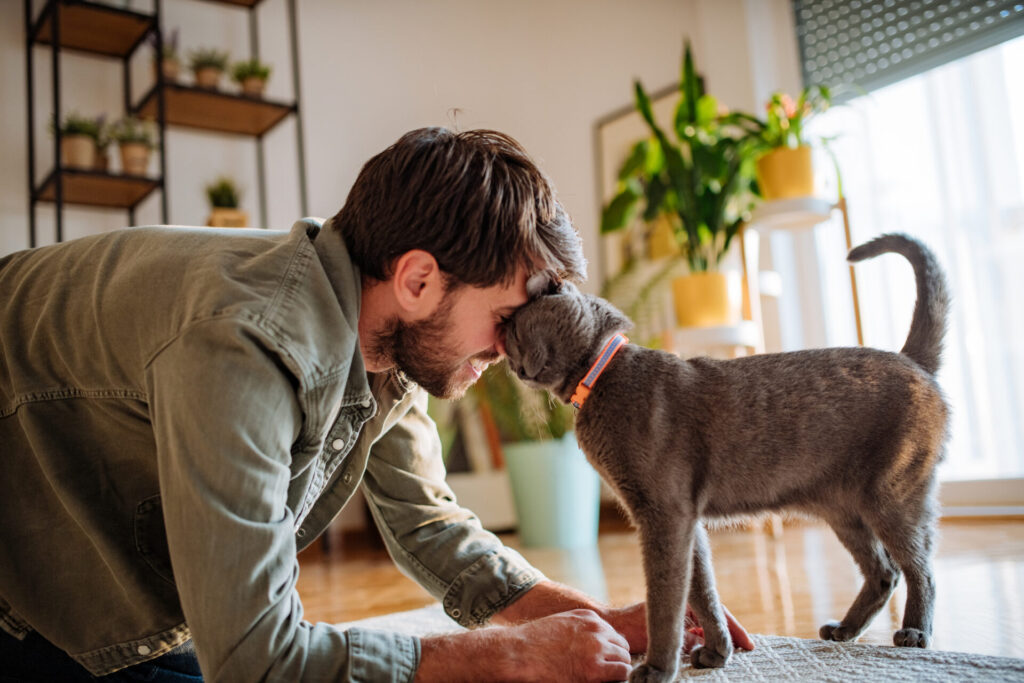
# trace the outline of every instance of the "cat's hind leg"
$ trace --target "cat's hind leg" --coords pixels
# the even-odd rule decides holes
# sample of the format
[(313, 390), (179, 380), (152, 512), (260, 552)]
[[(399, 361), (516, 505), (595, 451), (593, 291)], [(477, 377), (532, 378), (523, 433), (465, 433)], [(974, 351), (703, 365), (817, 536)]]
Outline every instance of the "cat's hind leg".
[(867, 520), (877, 534), (893, 559), (905, 574), (907, 585), (907, 597), (902, 626), (894, 635), (894, 644), (903, 647), (927, 647), (931, 637), (935, 596), (936, 592), (932, 562), (935, 534), (934, 522), (935, 514), (932, 489), (935, 483), (929, 482), (918, 498), (878, 506)]
[(633, 518), (637, 520), (646, 582), (646, 609), (648, 633), (648, 648), (645, 660), (630, 675), (630, 683), (668, 683), (674, 680), (679, 664), (685, 625), (685, 608), (690, 581), (691, 563), (696, 517), (676, 510), (649, 510), (634, 511)]
[(899, 577), (899, 570), (876, 536), (856, 514), (838, 514), (834, 510), (825, 517), (840, 541), (852, 555), (863, 576), (863, 585), (841, 622), (830, 621), (821, 627), (818, 633), (823, 640), (848, 641), (856, 639), (888, 601), (896, 587)]

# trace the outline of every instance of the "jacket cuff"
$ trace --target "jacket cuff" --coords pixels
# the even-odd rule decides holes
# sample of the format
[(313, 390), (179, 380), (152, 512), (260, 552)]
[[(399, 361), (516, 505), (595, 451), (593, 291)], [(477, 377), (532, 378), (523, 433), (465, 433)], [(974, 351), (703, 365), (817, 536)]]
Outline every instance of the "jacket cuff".
[(512, 603), (545, 577), (541, 572), (532, 566), (515, 550), (505, 547), (485, 554), (458, 575), (445, 594), (442, 602), (445, 612), (463, 627), (472, 628), (484, 625), (497, 613)]
[(412, 683), (419, 662), (421, 653), (420, 640), (414, 636), (372, 629), (350, 628), (345, 631), (348, 641), (348, 680), (357, 681), (377, 681), (395, 683)]

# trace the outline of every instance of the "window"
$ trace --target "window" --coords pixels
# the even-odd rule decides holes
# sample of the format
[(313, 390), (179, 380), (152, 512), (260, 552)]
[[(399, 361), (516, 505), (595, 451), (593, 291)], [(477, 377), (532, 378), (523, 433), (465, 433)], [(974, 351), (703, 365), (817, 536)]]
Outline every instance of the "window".
[[(920, 238), (932, 247), (946, 271), (954, 301), (939, 380), (953, 408), (948, 455), (939, 472), (943, 480), (1024, 477), (1024, 38), (1017, 38), (849, 101), (819, 118), (814, 133), (838, 136), (831, 145), (840, 166), (855, 245), (884, 232), (904, 232)], [(866, 345), (898, 351), (906, 337), (915, 299), (913, 274), (904, 259), (888, 255), (858, 266), (858, 285)], [(834, 263), (845, 247), (841, 230), (819, 228), (815, 233), (825, 340), (829, 344), (850, 344), (855, 337), (846, 268)], [(821, 155), (819, 166), (834, 186), (834, 176), (826, 155)]]

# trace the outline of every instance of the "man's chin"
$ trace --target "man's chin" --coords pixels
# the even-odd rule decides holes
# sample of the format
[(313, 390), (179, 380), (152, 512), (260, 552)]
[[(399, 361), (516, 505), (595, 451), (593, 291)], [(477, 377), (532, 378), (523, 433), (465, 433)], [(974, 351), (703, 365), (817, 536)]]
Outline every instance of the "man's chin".
[(449, 373), (443, 377), (417, 377), (416, 373), (405, 370), (404, 373), (432, 396), (436, 398), (448, 400), (456, 400), (462, 398), (469, 389), (480, 377), (480, 373), (472, 369), (467, 370), (467, 366), (463, 365), (457, 370)]

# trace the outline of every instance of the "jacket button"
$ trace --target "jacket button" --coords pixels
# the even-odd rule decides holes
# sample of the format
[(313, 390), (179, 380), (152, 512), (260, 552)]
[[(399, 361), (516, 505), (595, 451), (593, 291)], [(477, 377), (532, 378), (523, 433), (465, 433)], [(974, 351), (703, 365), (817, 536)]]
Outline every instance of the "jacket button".
[(304, 528), (299, 528), (296, 533), (297, 538), (303, 538), (306, 534), (306, 529)]
[(137, 649), (138, 654), (143, 656), (147, 655), (151, 653), (151, 648), (146, 645), (140, 645)]
[(343, 476), (343, 481), (345, 484), (349, 484), (351, 482), (352, 476), (351, 472), (347, 470)]
[(331, 446), (335, 451), (339, 451), (343, 448), (344, 444), (343, 440), (339, 438), (333, 440)]
[(461, 611), (457, 608), (451, 610), (451, 616), (455, 618), (459, 618), (461, 615)]
[(366, 408), (370, 406), (371, 402), (369, 398), (362, 400), (360, 404), (360, 405), (365, 408)]

